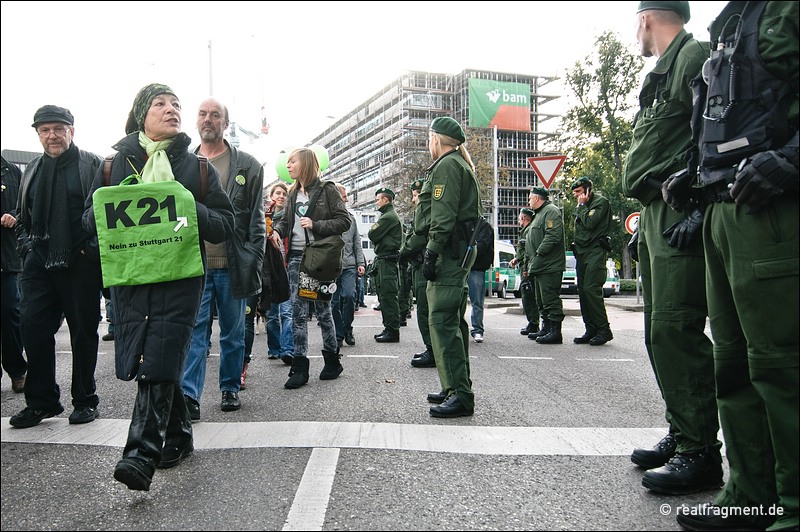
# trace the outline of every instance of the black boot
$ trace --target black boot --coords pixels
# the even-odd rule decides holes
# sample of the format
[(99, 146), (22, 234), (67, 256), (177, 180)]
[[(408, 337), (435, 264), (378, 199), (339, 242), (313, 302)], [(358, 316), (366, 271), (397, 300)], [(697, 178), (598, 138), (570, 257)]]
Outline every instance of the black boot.
[(608, 325), (604, 330), (598, 331), (596, 335), (589, 340), (589, 344), (592, 346), (597, 346), (602, 345), (613, 339), (613, 335)]
[(541, 329), (537, 332), (530, 333), (528, 336), (528, 339), (535, 340), (539, 337), (545, 336), (549, 333), (552, 326), (552, 322), (548, 319), (542, 319)]
[[(177, 383), (148, 383), (139, 381), (137, 394), (127, 440), (122, 459), (116, 464), (114, 478), (123, 483), (131, 490), (149, 491), (156, 465), (160, 463), (163, 444), (163, 436), (166, 432)], [(185, 414), (188, 418), (188, 409)]]
[(428, 368), (432, 367), (436, 367), (435, 359), (433, 353), (432, 346), (426, 344), (426, 351), (419, 353), (415, 354), (411, 361), (411, 365), (414, 367)]
[(289, 389), (295, 389), (307, 384), (309, 377), (309, 358), (296, 356), (292, 360), (292, 365), (289, 374), (289, 378), (284, 386)]
[(723, 470), (721, 464), (721, 457), (719, 449), (705, 450), (682, 453), (678, 452), (663, 466), (646, 471), (642, 477), (642, 486), (656, 492), (669, 495), (683, 495), (722, 487)]
[(319, 377), (320, 380), (332, 380), (337, 378), (342, 373), (343, 369), (340, 360), (341, 355), (330, 351), (322, 350), (324, 361), (324, 366)]
[(532, 333), (538, 333), (539, 329), (538, 322), (535, 324), (528, 322), (526, 326), (520, 330), (520, 334), (523, 335), (528, 335)]
[(598, 333), (595, 329), (587, 327), (585, 332), (582, 336), (573, 338), (573, 342), (576, 344), (586, 344), (590, 343), (590, 340)]
[(644, 449), (638, 448), (633, 451), (631, 455), (631, 461), (638, 466), (644, 469), (651, 469), (663, 466), (667, 461), (675, 455), (677, 444), (675, 437), (674, 429), (670, 428), (668, 434), (663, 438), (651, 449)]
[(178, 465), (186, 458), (193, 453), (193, 436), (190, 416), (186, 402), (180, 386), (175, 386), (171, 411), (166, 431), (165, 441), (160, 461), (157, 467), (163, 469), (174, 467)]
[(541, 327), (538, 331), (529, 333), (528, 338), (535, 341), (538, 337), (546, 335), (550, 331), (551, 324), (550, 320), (546, 319), (542, 319), (542, 323)]
[(543, 335), (538, 336), (535, 341), (540, 344), (563, 344), (563, 339), (561, 331), (562, 322), (551, 321), (549, 322), (550, 328), (545, 336), (541, 336)]

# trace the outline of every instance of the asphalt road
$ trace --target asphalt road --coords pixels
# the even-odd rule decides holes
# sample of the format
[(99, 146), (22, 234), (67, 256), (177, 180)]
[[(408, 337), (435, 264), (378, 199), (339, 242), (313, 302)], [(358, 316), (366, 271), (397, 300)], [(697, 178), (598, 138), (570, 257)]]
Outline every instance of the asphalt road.
[(96, 377), (102, 418), (86, 425), (69, 426), (70, 346), (66, 325), (57, 335), (57, 371), (66, 413), (28, 429), (13, 429), (7, 419), (24, 407), (24, 396), (12, 392), (8, 376), (2, 378), (1, 422), (2, 478), (0, 529), (12, 530), (680, 530), (675, 521), (676, 506), (710, 501), (713, 491), (678, 498), (652, 494), (641, 486), (641, 472), (628, 459), (635, 446), (652, 447), (666, 432), (662, 403), (644, 350), (642, 315), (634, 298), (616, 296), (606, 300), (615, 339), (603, 347), (577, 346), (570, 340), (584, 332), (574, 297), (565, 299), (564, 345), (542, 346), (518, 334), (525, 322), (516, 299), (487, 299), (485, 343), (471, 344), (470, 357), (476, 401), (475, 416), (448, 420), (429, 417), (426, 393), (439, 390), (436, 370), (410, 367), (410, 357), (423, 348), (414, 318), (402, 330), (399, 344), (376, 344), (372, 337), (381, 330), (380, 312), (361, 308), (355, 319), (356, 346), (343, 346), (345, 372), (335, 381), (319, 381), (321, 337), (315, 321), (310, 323), (311, 380), (297, 391), (283, 388), (289, 367), (266, 358), (266, 334), (259, 332), (240, 411), (223, 413), (219, 407), (217, 330), (209, 361), (200, 422), (194, 425), (196, 453), (177, 468), (157, 471), (150, 492), (131, 492), (111, 475), (124, 446), (136, 385), (114, 378), (112, 343), (101, 341)]

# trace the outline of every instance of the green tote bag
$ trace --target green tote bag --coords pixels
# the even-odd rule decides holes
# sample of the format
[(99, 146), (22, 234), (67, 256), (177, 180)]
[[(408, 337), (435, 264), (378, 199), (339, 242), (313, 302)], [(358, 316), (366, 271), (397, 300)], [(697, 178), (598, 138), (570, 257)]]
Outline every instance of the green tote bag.
[(204, 271), (200, 248), (196, 206), (194, 196), (181, 183), (173, 180), (139, 184), (137, 175), (130, 175), (118, 185), (100, 187), (93, 193), (93, 208), (96, 221), (104, 287), (126, 285), (139, 285), (164, 282), (203, 275)]

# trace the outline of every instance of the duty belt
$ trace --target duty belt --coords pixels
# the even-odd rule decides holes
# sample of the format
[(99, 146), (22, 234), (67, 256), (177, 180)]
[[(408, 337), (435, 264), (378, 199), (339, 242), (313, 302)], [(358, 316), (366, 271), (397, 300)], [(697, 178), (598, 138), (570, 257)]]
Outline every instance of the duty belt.
[(399, 259), (399, 254), (390, 254), (388, 255), (380, 255), (376, 257), (377, 259), (386, 260), (395, 260), (395, 261)]

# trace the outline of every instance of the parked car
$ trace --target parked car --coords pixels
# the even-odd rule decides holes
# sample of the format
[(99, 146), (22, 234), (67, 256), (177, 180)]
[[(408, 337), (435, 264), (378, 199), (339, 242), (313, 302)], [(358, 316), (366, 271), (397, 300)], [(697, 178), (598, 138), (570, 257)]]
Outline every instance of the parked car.
[[(576, 266), (576, 259), (572, 251), (566, 251), (566, 268), (562, 276), (562, 281), (560, 293), (563, 295), (573, 295), (578, 293), (578, 284)], [(620, 293), (620, 278), (613, 259), (607, 259), (606, 267), (607, 273), (607, 277), (603, 287), (604, 297), (609, 297), (612, 295)]]
[(486, 277), (487, 297), (496, 294), (499, 299), (505, 299), (508, 292), (512, 292), (515, 297), (521, 297), (520, 289), (521, 281), (521, 275), (518, 269), (510, 266), (510, 261), (515, 258), (516, 250), (509, 242), (495, 240), (494, 251), (495, 255), (492, 267), (486, 271)]

